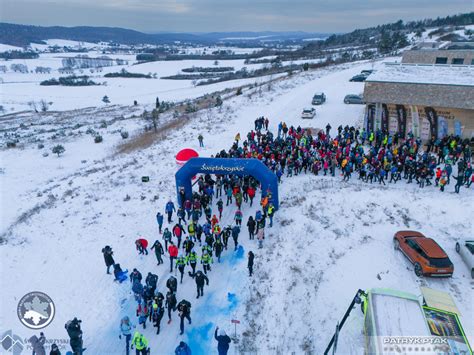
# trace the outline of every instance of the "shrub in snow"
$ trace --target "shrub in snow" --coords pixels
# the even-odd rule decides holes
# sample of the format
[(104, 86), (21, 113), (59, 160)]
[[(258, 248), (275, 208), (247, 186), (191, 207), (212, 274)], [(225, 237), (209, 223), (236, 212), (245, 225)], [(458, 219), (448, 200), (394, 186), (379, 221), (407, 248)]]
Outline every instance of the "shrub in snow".
[(16, 142), (14, 141), (7, 141), (6, 144), (7, 148), (12, 148), (16, 147)]
[(101, 123), (100, 128), (107, 128), (107, 123), (104, 119)]
[(110, 103), (110, 100), (106, 94), (102, 99), (103, 102), (107, 104)]
[(236, 92), (236, 95), (241, 95), (242, 93), (242, 88), (238, 88)]
[(192, 113), (197, 112), (197, 107), (193, 104), (190, 102), (189, 101), (186, 105), (185, 112), (188, 113)]
[(121, 134), (121, 136), (123, 139), (127, 139), (129, 137), (129, 133), (127, 131), (123, 131), (119, 134)]
[(223, 102), (223, 101), (220, 95), (218, 96), (217, 96), (215, 104), (216, 107), (218, 107), (222, 106)]
[(103, 142), (103, 137), (100, 135), (96, 135), (94, 138), (94, 142), (96, 143), (100, 143)]
[(42, 112), (46, 112), (48, 110), (51, 103), (46, 102), (45, 100), (41, 100), (40, 103), (41, 110)]
[(39, 145), (38, 143), (38, 149), (43, 149), (44, 148), (44, 144), (40, 143)]
[(65, 152), (65, 148), (61, 145), (57, 145), (52, 148), (52, 153), (59, 155), (58, 156), (59, 158), (60, 154), (61, 154)]
[(89, 127), (86, 131), (86, 134), (96, 135), (94, 134), (96, 133), (95, 130)]
[(44, 157), (48, 157), (49, 155), (49, 153), (45, 152), (41, 155)]

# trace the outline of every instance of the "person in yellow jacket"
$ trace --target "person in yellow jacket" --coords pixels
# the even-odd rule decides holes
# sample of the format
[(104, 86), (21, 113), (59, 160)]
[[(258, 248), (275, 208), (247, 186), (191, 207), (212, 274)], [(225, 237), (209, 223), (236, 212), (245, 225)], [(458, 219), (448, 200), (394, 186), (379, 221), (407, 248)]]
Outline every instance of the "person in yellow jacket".
[(135, 346), (136, 351), (136, 355), (145, 355), (149, 354), (148, 344), (148, 340), (144, 337), (144, 335), (137, 331), (136, 331), (132, 340), (132, 344), (131, 346), (132, 350)]

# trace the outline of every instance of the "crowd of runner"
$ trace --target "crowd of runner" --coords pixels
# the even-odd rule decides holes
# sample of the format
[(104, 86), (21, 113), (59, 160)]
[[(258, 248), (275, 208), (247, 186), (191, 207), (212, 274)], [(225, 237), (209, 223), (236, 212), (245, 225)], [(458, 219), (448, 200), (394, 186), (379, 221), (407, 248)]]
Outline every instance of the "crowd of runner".
[[(242, 143), (240, 134), (236, 135), (232, 149), (220, 151), (215, 157), (232, 158), (256, 158), (263, 161), (277, 176), (280, 183), (282, 178), (305, 173), (312, 173), (318, 175), (342, 176), (344, 181), (348, 181), (355, 175), (357, 179), (368, 183), (395, 184), (399, 181), (418, 184), (420, 188), (432, 185), (444, 192), (445, 186), (455, 180), (454, 192), (459, 193), (463, 186), (469, 188), (474, 180), (471, 158), (473, 153), (468, 139), (463, 140), (458, 137), (448, 136), (437, 140), (433, 139), (428, 142), (425, 150), (420, 139), (408, 134), (408, 139), (400, 139), (398, 134), (392, 135), (382, 131), (368, 132), (347, 126), (341, 126), (331, 135), (332, 127), (328, 124), (325, 129), (314, 134), (308, 129), (289, 127), (283, 122), (279, 122), (277, 136), (268, 130), (262, 131), (262, 127), (268, 127), (267, 120), (262, 117), (255, 121), (255, 129), (246, 134), (246, 139)], [(455, 169), (458, 175), (452, 174)]]
[[(161, 240), (157, 239), (151, 246), (158, 266), (164, 264), (164, 258), (168, 258), (170, 275), (166, 276), (166, 295), (158, 290), (158, 275), (149, 271), (145, 278), (136, 268), (128, 275), (114, 262), (112, 249), (108, 245), (102, 250), (108, 273), (113, 265), (115, 280), (122, 282), (129, 279), (136, 304), (137, 324), (144, 329), (150, 324), (160, 333), (162, 319), (166, 312), (169, 325), (176, 310), (180, 319), (180, 335), (184, 332), (185, 319), (191, 325), (191, 302), (183, 298), (178, 302), (178, 284), (182, 284), (184, 278), (189, 277), (196, 283), (196, 300), (204, 295), (204, 286), (209, 285), (214, 262), (220, 263), (224, 252), (238, 250), (242, 225), (247, 228), (249, 240), (257, 239), (259, 248), (263, 247), (265, 228), (272, 227), (275, 210), (271, 193), (267, 191), (261, 199), (256, 213), (244, 219), (243, 204), (253, 205), (261, 184), (252, 176), (212, 175), (206, 174), (199, 177), (191, 199), (187, 199), (183, 191), (177, 204), (169, 200), (164, 209), (164, 213), (157, 212), (156, 219)], [(255, 127), (243, 139), (238, 132), (230, 149), (217, 152), (215, 158), (255, 158), (261, 160), (277, 177), (279, 181), (302, 173), (329, 176), (342, 176), (343, 182), (355, 178), (366, 183), (395, 184), (400, 181), (418, 184), (420, 188), (431, 185), (442, 190), (454, 180), (454, 192), (459, 193), (462, 186), (469, 188), (474, 180), (471, 162), (472, 153), (469, 141), (451, 136), (438, 140), (431, 139), (424, 148), (420, 140), (409, 134), (407, 139), (381, 132), (366, 132), (347, 126), (339, 126), (332, 136), (329, 123), (325, 129), (313, 134), (312, 130), (286, 126), (285, 122), (280, 122), (276, 136), (268, 130), (269, 120), (263, 117), (255, 119)], [(127, 355), (130, 348), (135, 349), (137, 355), (149, 354), (148, 340), (126, 316), (120, 323), (120, 337), (125, 339)], [(219, 354), (227, 354), (231, 340), (223, 331), (216, 328), (214, 336), (218, 343)], [(143, 237), (135, 241), (137, 252), (142, 255), (148, 255), (148, 241)], [(176, 355), (190, 355), (192, 350), (182, 340), (176, 349)], [(252, 277), (254, 254), (251, 250), (248, 254), (248, 273)], [(223, 223), (223, 209), (229, 210), (232, 217), (232, 223)], [(201, 134), (198, 138), (201, 147), (203, 143)]]

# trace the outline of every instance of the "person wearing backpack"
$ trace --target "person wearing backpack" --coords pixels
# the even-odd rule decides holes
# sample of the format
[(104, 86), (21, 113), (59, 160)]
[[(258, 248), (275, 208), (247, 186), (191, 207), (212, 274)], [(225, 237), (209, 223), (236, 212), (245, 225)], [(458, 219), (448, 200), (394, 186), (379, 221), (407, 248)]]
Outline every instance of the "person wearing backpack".
[(136, 351), (136, 355), (145, 355), (150, 354), (150, 352), (148, 348), (148, 340), (144, 337), (145, 336), (137, 331), (136, 331), (132, 340), (132, 344), (131, 346), (132, 350), (135, 346)]
[(132, 324), (128, 316), (126, 316), (122, 318), (120, 326), (120, 332), (119, 339), (123, 339), (122, 338), (123, 335), (125, 337), (126, 347), (126, 355), (129, 355), (130, 344), (131, 340), (131, 332), (134, 327), (135, 329), (135, 325)]
[(179, 313), (180, 319), (180, 334), (181, 336), (184, 332), (184, 319), (186, 318), (189, 322), (190, 325), (191, 323), (190, 311), (191, 309), (191, 303), (184, 299), (178, 304), (177, 308)]
[(138, 308), (137, 306), (136, 314), (138, 318), (139, 324), (141, 324), (143, 325), (143, 329), (146, 329), (146, 321), (148, 317), (149, 314), (148, 313), (149, 311), (146, 303), (140, 300), (138, 303)]

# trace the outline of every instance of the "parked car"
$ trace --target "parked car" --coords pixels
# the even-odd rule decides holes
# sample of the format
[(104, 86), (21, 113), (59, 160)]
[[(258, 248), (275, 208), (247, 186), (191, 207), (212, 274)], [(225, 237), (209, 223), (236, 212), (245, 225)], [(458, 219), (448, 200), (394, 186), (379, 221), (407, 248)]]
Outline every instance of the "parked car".
[(471, 278), (473, 278), (474, 280), (474, 240), (466, 240), (468, 239), (457, 242), (455, 248), (457, 253), (459, 253), (461, 257), (470, 270), (471, 272)]
[(371, 69), (373, 70), (363, 70), (362, 69), (361, 74), (369, 75), (375, 72), (375, 70)]
[(453, 265), (449, 258), (442, 248), (431, 238), (426, 238), (422, 233), (414, 231), (400, 231), (395, 234), (393, 240), (395, 250), (400, 250), (414, 266), (414, 271), (417, 276), (448, 277), (452, 276), (454, 269)]
[(302, 110), (301, 118), (306, 119), (306, 118), (310, 119), (314, 118), (316, 114), (316, 110), (313, 108), (306, 108)]
[(344, 96), (344, 103), (347, 104), (365, 104), (364, 100), (363, 99), (360, 95), (351, 94)]
[(366, 80), (368, 76), (368, 74), (358, 74), (354, 76), (349, 80), (352, 82), (362, 82)]
[(317, 93), (313, 96), (312, 100), (312, 104), (315, 105), (320, 105), (326, 102), (326, 98), (325, 94), (321, 92), (322, 93)]

